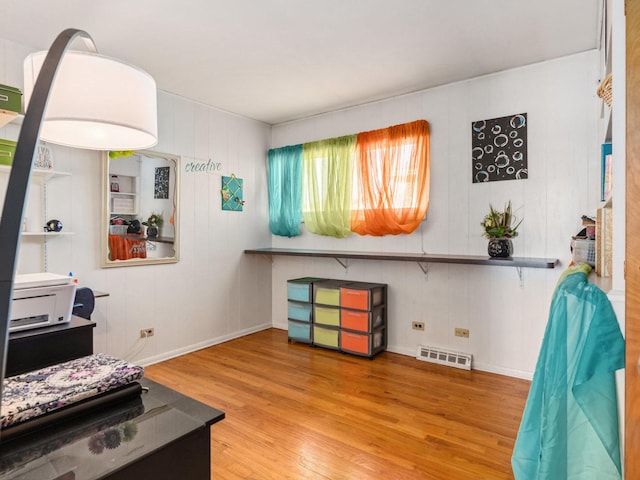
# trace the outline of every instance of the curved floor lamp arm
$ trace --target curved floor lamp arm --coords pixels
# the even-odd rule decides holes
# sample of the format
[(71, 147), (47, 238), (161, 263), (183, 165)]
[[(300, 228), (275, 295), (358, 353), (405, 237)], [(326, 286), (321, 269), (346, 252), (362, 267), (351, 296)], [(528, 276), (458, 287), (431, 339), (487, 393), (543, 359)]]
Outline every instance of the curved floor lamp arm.
[(91, 38), (86, 32), (75, 29), (67, 29), (60, 33), (53, 43), (45, 59), (35, 84), (20, 132), (6, 192), (0, 224), (0, 292), (0, 406), (2, 397), (2, 386), (6, 369), (6, 364), (11, 304), (16, 263), (18, 254), (21, 228), (30, 181), (33, 161), (37, 146), (41, 125), (51, 88), (61, 61), (70, 44), (76, 37), (83, 37), (95, 47)]

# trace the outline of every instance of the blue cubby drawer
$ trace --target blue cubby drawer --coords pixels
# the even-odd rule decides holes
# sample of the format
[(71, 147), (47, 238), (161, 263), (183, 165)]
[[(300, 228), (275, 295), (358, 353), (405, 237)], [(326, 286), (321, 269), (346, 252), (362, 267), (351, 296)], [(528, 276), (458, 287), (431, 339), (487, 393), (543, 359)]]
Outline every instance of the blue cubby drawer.
[(300, 303), (289, 301), (288, 304), (288, 319), (293, 320), (304, 322), (311, 322), (312, 316), (312, 304), (308, 303)]
[(309, 277), (304, 277), (302, 278), (287, 280), (287, 298), (290, 300), (305, 302), (313, 302), (313, 287), (314, 283), (322, 280), (321, 278)]
[(307, 322), (300, 322), (289, 320), (288, 323), (288, 339), (300, 342), (311, 343), (312, 341), (312, 334), (311, 323)]

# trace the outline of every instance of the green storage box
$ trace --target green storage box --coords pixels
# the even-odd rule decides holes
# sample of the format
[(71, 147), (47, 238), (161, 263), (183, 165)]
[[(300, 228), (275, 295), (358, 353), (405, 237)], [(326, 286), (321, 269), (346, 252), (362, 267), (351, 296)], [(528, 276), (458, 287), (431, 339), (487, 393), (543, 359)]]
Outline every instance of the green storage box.
[(0, 139), (0, 165), (12, 165), (13, 159), (15, 154), (16, 142), (8, 140)]
[(22, 92), (19, 88), (3, 85), (0, 84), (0, 110), (5, 110), (20, 113), (22, 110)]
[(313, 331), (313, 345), (318, 345), (327, 348), (340, 349), (339, 338), (340, 330), (336, 328), (331, 328), (329, 327), (325, 328), (315, 325), (314, 324)]
[(340, 308), (325, 307), (314, 305), (314, 323), (333, 326), (340, 326)]
[(340, 287), (354, 282), (339, 280), (325, 280), (320, 282), (315, 282), (313, 285), (314, 303), (333, 306), (340, 306)]

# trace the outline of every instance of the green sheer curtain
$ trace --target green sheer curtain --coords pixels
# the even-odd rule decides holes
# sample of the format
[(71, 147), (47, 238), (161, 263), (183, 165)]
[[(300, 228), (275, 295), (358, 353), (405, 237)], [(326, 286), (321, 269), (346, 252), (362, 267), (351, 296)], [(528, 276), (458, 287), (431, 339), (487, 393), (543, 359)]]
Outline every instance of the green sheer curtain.
[(303, 149), (302, 145), (295, 145), (268, 150), (268, 183), (270, 230), (275, 235), (291, 237), (300, 235), (300, 224), (302, 217), (301, 207), (302, 203), (302, 155)]
[(351, 211), (352, 169), (357, 135), (346, 136), (310, 143), (303, 144), (303, 171), (302, 208), (306, 229), (312, 233), (340, 238), (348, 237), (351, 232)]

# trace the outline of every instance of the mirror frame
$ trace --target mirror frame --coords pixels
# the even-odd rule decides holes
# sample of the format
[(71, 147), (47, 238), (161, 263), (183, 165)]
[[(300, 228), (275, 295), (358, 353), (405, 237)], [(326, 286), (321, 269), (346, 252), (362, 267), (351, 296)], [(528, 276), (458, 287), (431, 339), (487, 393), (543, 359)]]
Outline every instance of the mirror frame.
[(133, 258), (125, 260), (109, 260), (109, 231), (110, 213), (109, 209), (110, 191), (110, 178), (109, 169), (110, 159), (107, 151), (103, 153), (102, 168), (102, 204), (101, 227), (101, 268), (122, 267), (176, 263), (179, 261), (180, 215), (179, 209), (180, 187), (180, 172), (181, 158), (180, 156), (148, 150), (140, 150), (133, 153), (143, 156), (168, 160), (174, 162), (173, 171), (175, 180), (174, 193), (174, 244), (174, 255), (169, 257), (151, 258)]

